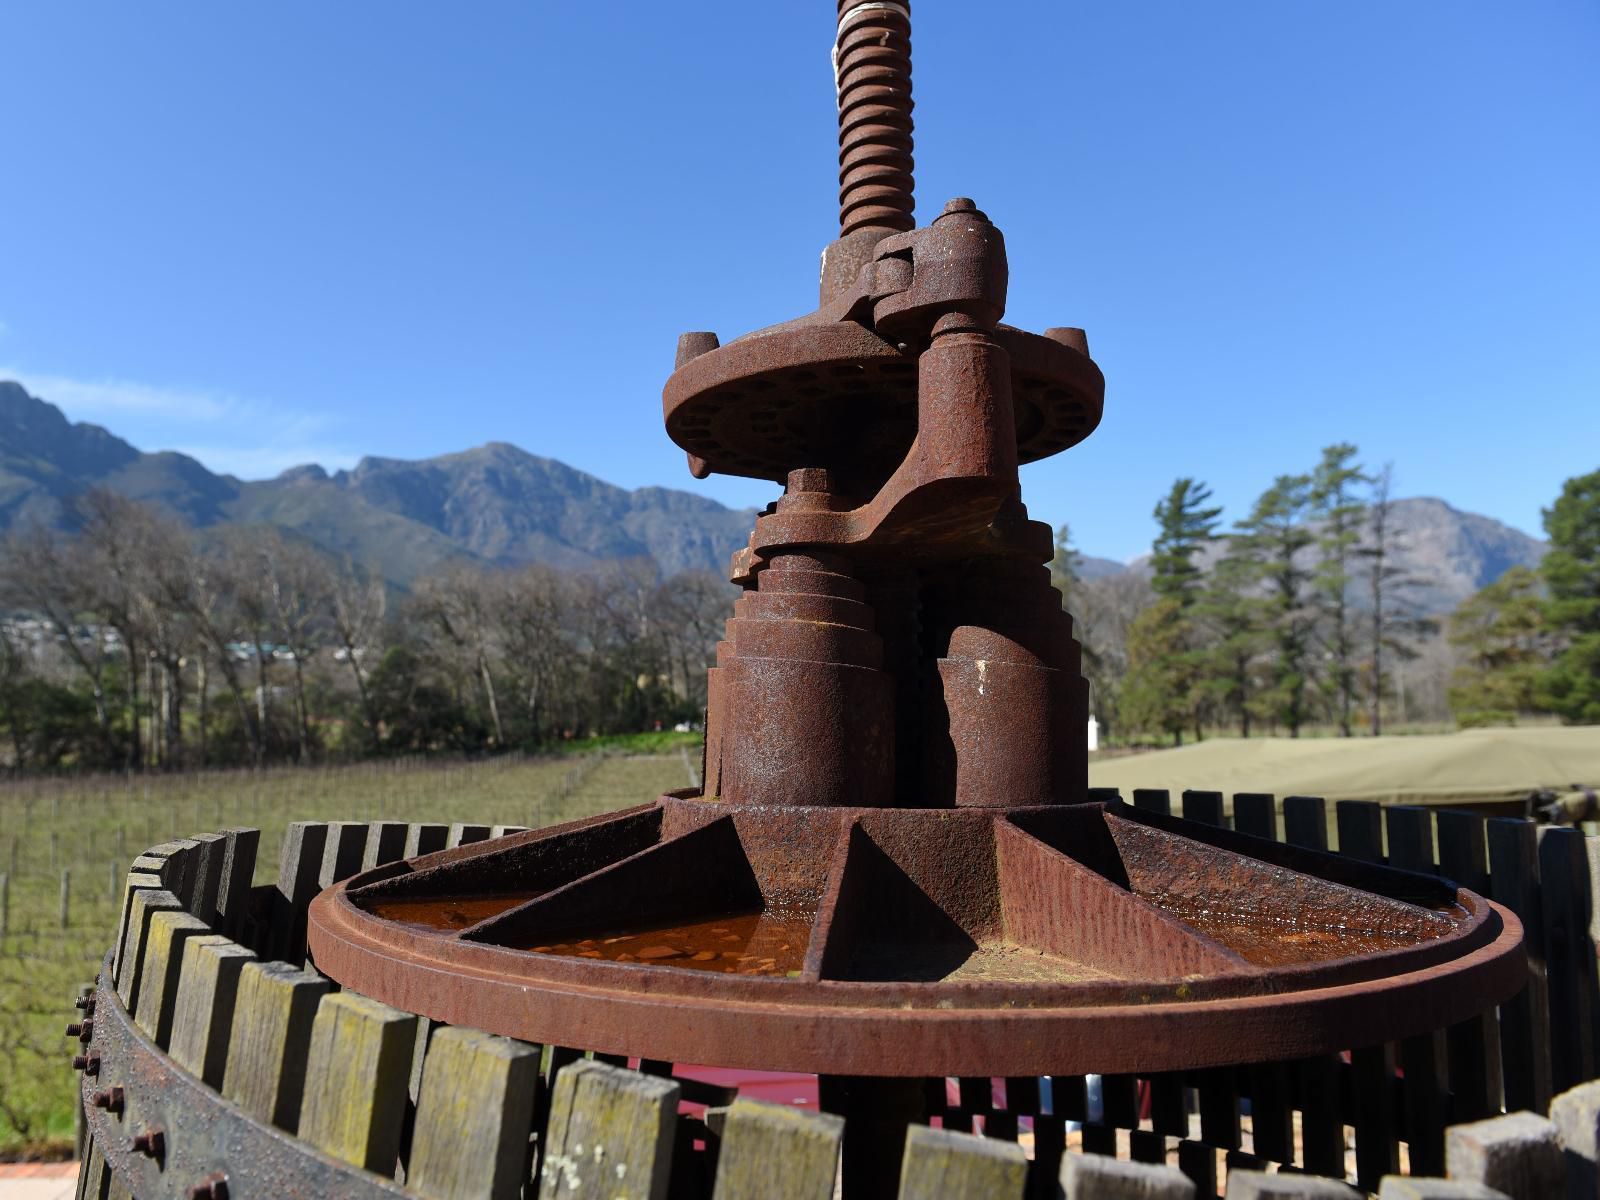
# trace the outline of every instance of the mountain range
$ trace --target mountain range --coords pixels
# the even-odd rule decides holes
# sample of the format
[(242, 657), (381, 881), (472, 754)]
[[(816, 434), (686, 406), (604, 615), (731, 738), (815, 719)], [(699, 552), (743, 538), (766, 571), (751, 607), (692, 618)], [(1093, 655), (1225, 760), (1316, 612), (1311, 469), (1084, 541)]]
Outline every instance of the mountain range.
[[(214, 473), (191, 457), (171, 451), (145, 453), (98, 425), (70, 422), (59, 409), (13, 382), (0, 381), (0, 532), (31, 523), (69, 528), (72, 497), (97, 486), (155, 506), (197, 529), (233, 524), (273, 524), (366, 564), (400, 587), (452, 561), (505, 567), (537, 561), (572, 568), (649, 555), (668, 573), (699, 567), (722, 573), (732, 552), (745, 543), (754, 515), (678, 489), (649, 487), (628, 491), (561, 463), (500, 442), (417, 461), (369, 457), (347, 472), (302, 465), (269, 480), (247, 481)], [(1459, 511), (1438, 498), (1397, 500), (1393, 519), (1405, 551), (1401, 565), (1432, 582), (1417, 593), (1427, 610), (1442, 613), (1514, 565), (1536, 565), (1546, 544), (1489, 517)], [(1085, 555), (1079, 566), (1084, 579), (1149, 570), (1146, 559), (1127, 564)]]

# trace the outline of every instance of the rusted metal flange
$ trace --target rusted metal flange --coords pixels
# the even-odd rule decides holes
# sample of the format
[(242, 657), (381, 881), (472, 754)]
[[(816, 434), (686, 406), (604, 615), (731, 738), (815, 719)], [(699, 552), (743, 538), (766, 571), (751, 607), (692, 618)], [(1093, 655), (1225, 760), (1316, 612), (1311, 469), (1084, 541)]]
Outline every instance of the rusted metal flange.
[(518, 1037), (668, 1061), (881, 1076), (1066, 1074), (1165, 1070), (1299, 1056), (1396, 1039), (1464, 1019), (1512, 995), (1526, 978), (1518, 922), (1508, 912), (1446, 882), (1098, 803), (1004, 811), (734, 807), (672, 796), (653, 806), (439, 854), (359, 876), (322, 894), (310, 908), (310, 947), (318, 967), (353, 988), (409, 1010)]

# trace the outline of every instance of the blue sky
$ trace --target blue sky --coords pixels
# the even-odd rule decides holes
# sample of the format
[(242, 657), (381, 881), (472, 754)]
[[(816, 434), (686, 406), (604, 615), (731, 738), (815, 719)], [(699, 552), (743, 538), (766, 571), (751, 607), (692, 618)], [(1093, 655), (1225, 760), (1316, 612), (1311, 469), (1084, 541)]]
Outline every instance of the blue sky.
[[(630, 487), (662, 483), (738, 504), (764, 504), (773, 486), (719, 477), (695, 483), (661, 429), (659, 396), (680, 330), (713, 329), (728, 337), (814, 308), (817, 253), (836, 231), (830, 0), (758, 4), (343, 1), (208, 4), (85, 2), (0, 7), (0, 374), (148, 449), (182, 448), (216, 469), (259, 478), (306, 460), (347, 467), (365, 454), (418, 458), (503, 439)], [(1089, 442), (1023, 473), (1034, 516), (1071, 525), (1083, 551), (1125, 559), (1148, 548), (1152, 505), (1177, 475), (1202, 477), (1236, 518), (1277, 472), (1308, 469), (1326, 443), (1352, 440), (1370, 464), (1393, 460), (1399, 495), (1434, 494), (1533, 532), (1564, 477), (1600, 467), (1600, 9), (1583, 2), (1073, 3), (916, 1), (914, 31), (919, 220), (969, 194), (1005, 232), (1011, 262), (1010, 321), (1028, 327), (1083, 325), (1108, 379), (1105, 421)]]

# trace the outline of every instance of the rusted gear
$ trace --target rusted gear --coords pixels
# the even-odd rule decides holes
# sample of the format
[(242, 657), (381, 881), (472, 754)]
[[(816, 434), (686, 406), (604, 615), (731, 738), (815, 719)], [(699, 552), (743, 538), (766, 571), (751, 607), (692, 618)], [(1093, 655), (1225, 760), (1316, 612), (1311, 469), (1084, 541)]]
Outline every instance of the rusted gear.
[(1101, 419), (1104, 382), (1077, 328), (1031, 334), (1003, 324), (1008, 272), (1003, 236), (970, 199), (952, 200), (928, 227), (911, 229), (909, 13), (904, 3), (843, 4), (838, 28), (842, 236), (824, 251), (821, 303), (812, 314), (721, 344), (713, 333), (684, 334), (663, 398), (666, 426), (699, 477), (713, 470), (785, 483), (731, 567), (743, 590), (709, 676), (704, 789), (633, 810), (369, 871), (320, 895), (310, 909), (310, 944), (318, 967), (349, 986), (415, 1012), (517, 1036), (648, 1058), (865, 1076), (1010, 1075), (1167, 1070), (1317, 1053), (1396, 1039), (1463, 1019), (1508, 997), (1525, 977), (1516, 918), (1454, 884), (1091, 801), (1086, 787), (1086, 692), (1070, 621), (1049, 581), (1050, 529), (1026, 516), (1017, 467), (1076, 445)]

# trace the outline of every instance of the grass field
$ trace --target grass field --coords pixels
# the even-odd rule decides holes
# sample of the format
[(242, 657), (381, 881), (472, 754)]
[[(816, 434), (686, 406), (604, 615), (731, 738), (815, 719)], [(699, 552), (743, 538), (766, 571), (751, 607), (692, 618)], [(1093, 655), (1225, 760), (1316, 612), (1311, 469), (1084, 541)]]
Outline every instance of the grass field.
[[(10, 898), (0, 939), (0, 1160), (67, 1151), (74, 1122), (69, 1044), (62, 1034), (78, 986), (91, 980), (114, 932), (123, 875), (134, 855), (171, 837), (235, 826), (259, 826), (263, 843), (255, 882), (275, 878), (279, 837), (293, 820), (470, 821), (538, 827), (637, 803), (690, 783), (699, 758), (692, 736), (657, 735), (652, 739), (538, 759), (514, 757), (467, 763), (412, 760), (329, 768), (294, 768), (181, 775), (27, 780), (0, 784), (0, 871)], [(61, 923), (63, 878), (67, 888), (66, 924)]]

